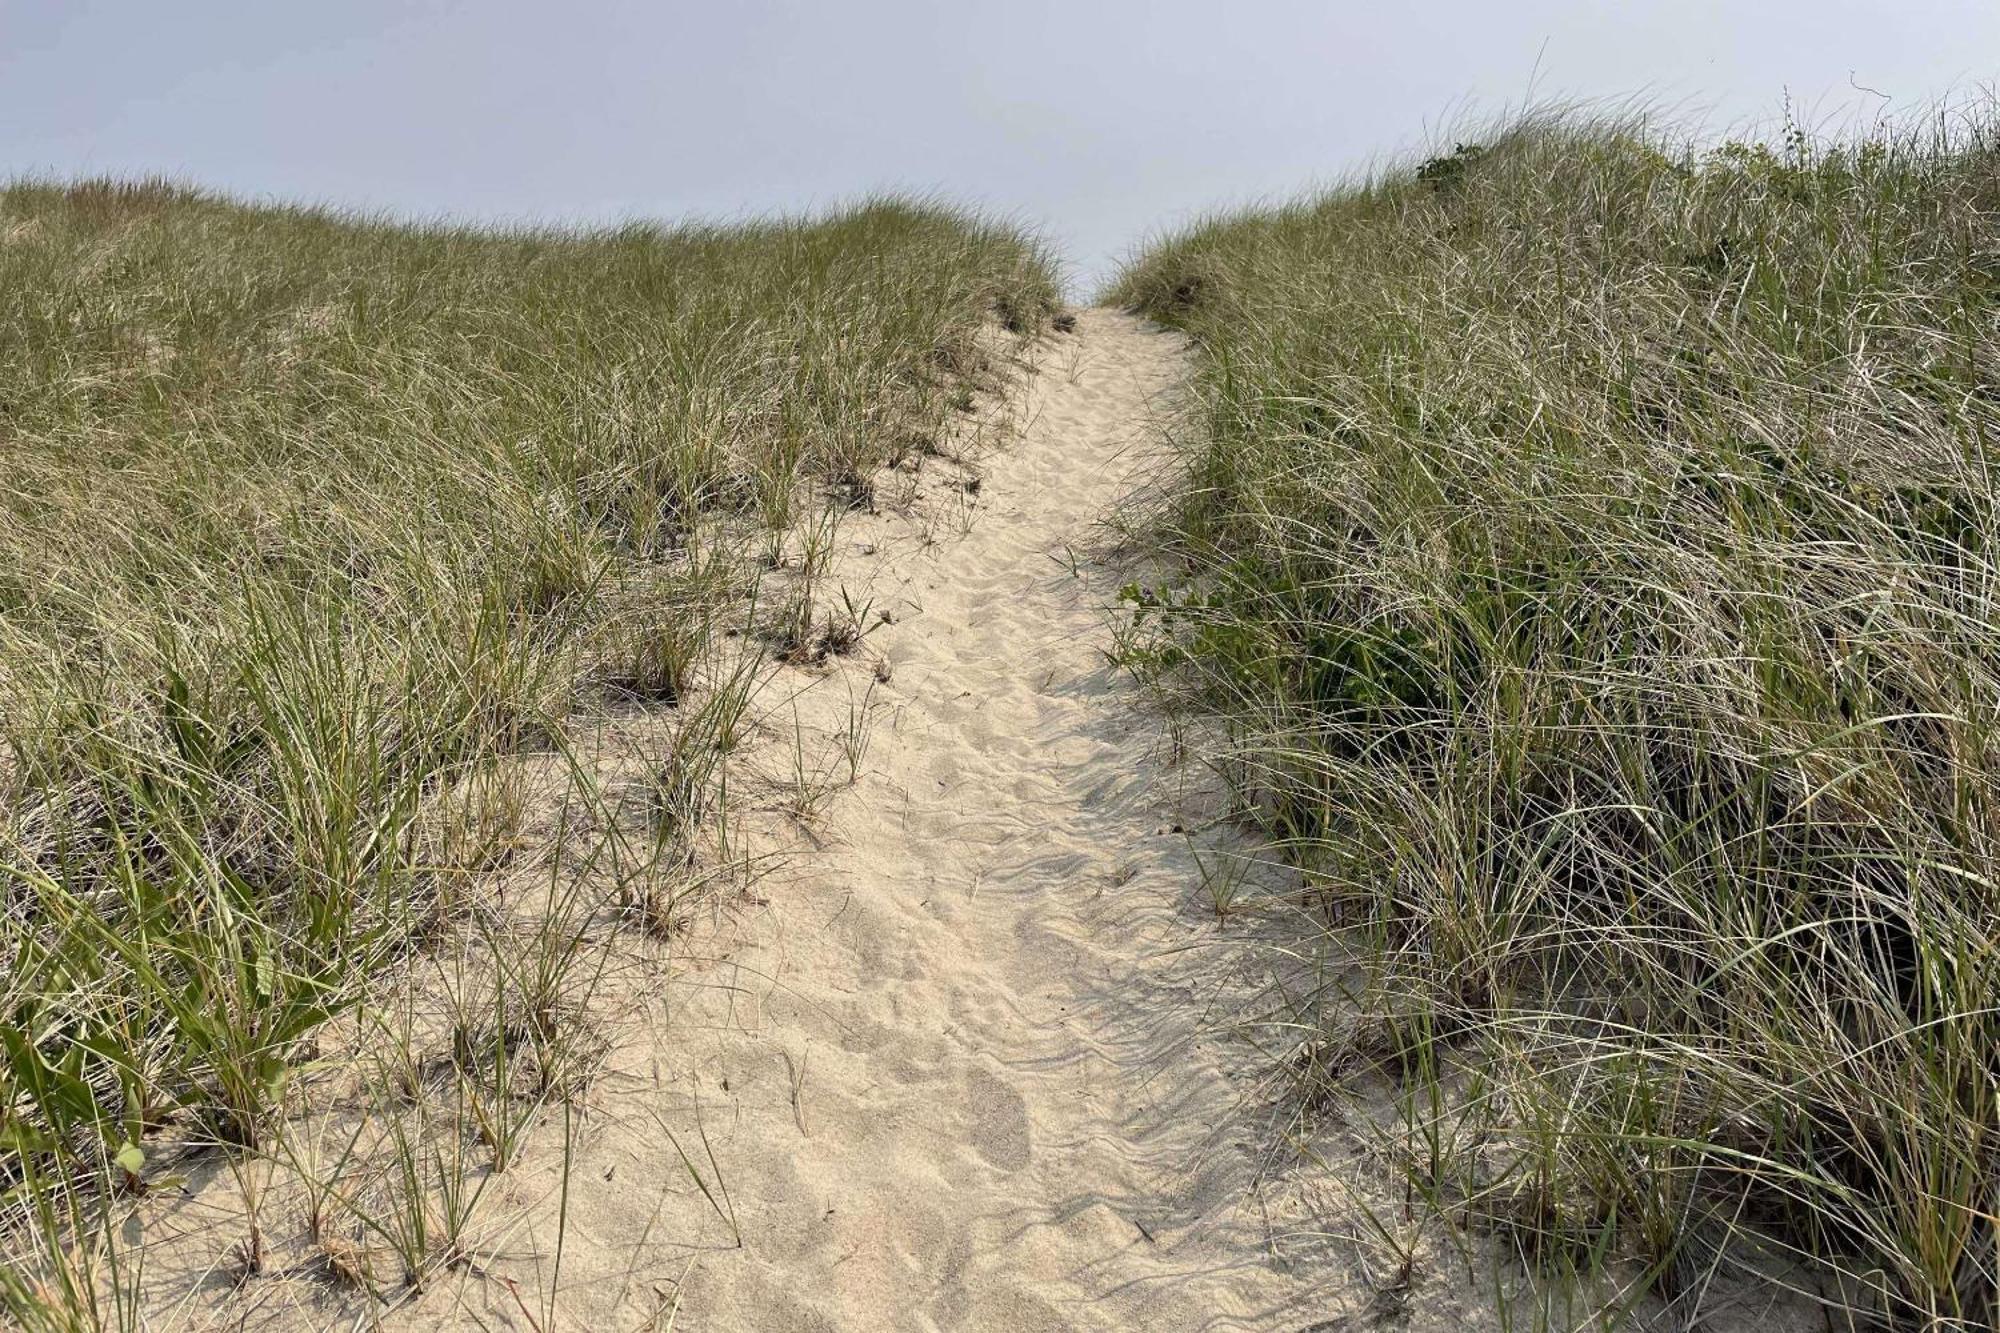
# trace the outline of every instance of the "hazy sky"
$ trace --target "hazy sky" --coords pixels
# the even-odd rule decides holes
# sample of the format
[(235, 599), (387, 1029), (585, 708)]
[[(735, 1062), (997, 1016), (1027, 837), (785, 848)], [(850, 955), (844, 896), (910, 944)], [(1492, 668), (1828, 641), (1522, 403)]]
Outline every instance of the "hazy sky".
[(826, 205), (884, 186), (936, 190), (1041, 224), (1087, 282), (1140, 237), (1214, 205), (1288, 193), (1449, 132), (1455, 115), (1503, 110), (1533, 90), (1545, 97), (1642, 95), (1718, 128), (1778, 113), (1785, 94), (1821, 116), (1884, 104), (1850, 79), (1912, 109), (1950, 90), (1970, 94), (2000, 73), (2000, 0), (1632, 0), (1426, 0), (1310, 4), (1279, 0), (851, 0), (820, 3), (688, 0), (310, 0), (0, 0), (0, 168), (12, 173), (167, 173), (234, 192), (457, 217), (600, 221), (633, 216), (734, 215)]

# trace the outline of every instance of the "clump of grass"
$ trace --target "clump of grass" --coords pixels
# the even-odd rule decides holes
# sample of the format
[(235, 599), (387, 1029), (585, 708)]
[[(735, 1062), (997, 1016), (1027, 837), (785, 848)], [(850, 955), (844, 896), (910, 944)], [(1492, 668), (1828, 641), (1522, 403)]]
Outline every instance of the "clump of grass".
[[(961, 391), (986, 371), (979, 344), (995, 320), (1032, 332), (1057, 308), (1050, 264), (1021, 233), (927, 203), (884, 199), (816, 220), (581, 233), (401, 225), (300, 208), (252, 208), (162, 182), (26, 183), (0, 187), (0, 1175), (5, 1253), (89, 1254), (105, 1191), (138, 1190), (159, 1139), (257, 1152), (316, 1029), (364, 995), (369, 975), (439, 936), (435, 895), (510, 861), (523, 815), (506, 756), (559, 746), (579, 702), (604, 694), (675, 706), (699, 689), (699, 664), (742, 577), (717, 529), (794, 521), (800, 504), (943, 428)], [(34, 1261), (40, 1276), (0, 1285), (18, 1318), (69, 1269)]]
[(1360, 929), (1373, 957), (1369, 1050), (1339, 1052), (1352, 1009), (1328, 995), (1296, 1065), (1319, 1092), (1359, 1063), (1455, 1087), (1472, 1149), (1407, 1156), (1412, 1178), (1450, 1212), (1487, 1217), (1550, 1271), (1626, 1259), (1693, 1320), (1712, 1273), (1782, 1254), (1800, 1288), (1866, 1319), (1988, 1327), (2000, 1278), (2000, 646), (1994, 641), (2000, 367), (1994, 356), (2000, 134), (1985, 114), (1831, 144), (1804, 134), (1702, 150), (1599, 119), (1530, 115), (1427, 162), (1296, 204), (1202, 224), (1137, 258), (1111, 293), (1197, 339), (1188, 486), (1160, 525), (1188, 573), (1177, 586), (1131, 590), (1143, 628), (1134, 660), (1231, 724), (1222, 764), (1299, 867), (1324, 920)]

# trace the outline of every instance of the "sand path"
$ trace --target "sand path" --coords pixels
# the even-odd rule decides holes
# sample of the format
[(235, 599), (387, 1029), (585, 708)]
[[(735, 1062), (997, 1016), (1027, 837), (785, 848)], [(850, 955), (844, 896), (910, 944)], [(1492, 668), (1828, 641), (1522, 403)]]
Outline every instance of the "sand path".
[[(1021, 401), (1020, 436), (988, 457), (965, 532), (926, 536), (909, 518), (877, 517), (844, 529), (834, 579), (894, 618), (869, 636), (866, 653), (792, 686), (802, 735), (832, 733), (867, 697), (873, 659), (887, 659), (861, 775), (813, 824), (820, 846), (759, 887), (758, 927), (696, 986), (659, 1041), (678, 1072), (652, 1071), (683, 1149), (727, 1185), (733, 1228), (698, 1194), (666, 1144), (618, 1135), (581, 1153), (571, 1189), (563, 1306), (624, 1325), (650, 1274), (678, 1329), (1071, 1329), (1298, 1328), (1314, 1321), (1253, 1188), (1255, 1133), (1239, 1131), (1248, 1084), (1228, 1066), (1245, 1053), (1211, 1034), (1214, 952), (1179, 947), (1216, 938), (1194, 906), (1200, 870), (1183, 834), (1185, 779), (1130, 681), (1109, 664), (1107, 606), (1122, 575), (1086, 555), (1104, 539), (1100, 521), (1158, 441), (1160, 410), (1184, 371), (1180, 340), (1113, 311), (1086, 311), (1074, 334), (1045, 343)], [(691, 1146), (692, 1101), (699, 1095), (708, 1149)]]
[[(773, 671), (752, 705), (762, 737), (733, 759), (731, 845), (771, 872), (712, 893), (706, 913), (651, 941), (614, 928), (594, 1023), (608, 1049), (584, 1104), (561, 1111), (509, 1171), (484, 1177), (476, 1245), (426, 1286), (377, 1309), (322, 1281), (257, 1283), (243, 1306), (214, 1268), (241, 1218), (192, 1194), (171, 1219), (199, 1241), (150, 1265), (190, 1304), (158, 1326), (782, 1331), (1195, 1329), (1447, 1333), (1503, 1328), (1483, 1250), (1431, 1234), (1340, 1115), (1321, 1116), (1298, 1152), (1276, 1151), (1271, 1055), (1245, 1039), (1268, 1027), (1279, 961), (1297, 945), (1278, 892), (1221, 926), (1205, 898), (1202, 866), (1253, 862), (1198, 764), (1182, 762), (1137, 687), (1108, 660), (1116, 588), (1132, 574), (1105, 556), (1103, 518), (1160, 456), (1162, 415), (1185, 371), (1181, 341), (1116, 312), (1084, 311), (1074, 334), (1048, 339), (1000, 412), (1019, 429), (971, 475), (949, 461), (900, 475), (904, 493), (842, 523), (818, 598), (889, 615), (853, 656)], [(651, 779), (632, 757), (671, 733), (671, 717), (638, 708), (606, 725), (607, 775)], [(1752, 1284), (1721, 1330), (1817, 1327), (1772, 1319), (1774, 1296)], [(848, 772), (841, 736), (865, 718), (868, 746)], [(787, 767), (800, 754), (804, 785), (827, 797), (803, 812)]]

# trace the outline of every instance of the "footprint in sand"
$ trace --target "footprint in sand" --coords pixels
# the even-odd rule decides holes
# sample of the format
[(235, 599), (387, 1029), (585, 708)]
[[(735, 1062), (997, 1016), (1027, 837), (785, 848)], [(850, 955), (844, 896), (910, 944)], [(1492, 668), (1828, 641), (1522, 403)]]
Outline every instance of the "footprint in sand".
[(991, 1165), (1003, 1171), (1013, 1172), (1027, 1165), (1032, 1156), (1032, 1133), (1026, 1102), (1016, 1089), (984, 1068), (974, 1066), (965, 1077), (965, 1098), (974, 1128), (973, 1143), (980, 1155)]

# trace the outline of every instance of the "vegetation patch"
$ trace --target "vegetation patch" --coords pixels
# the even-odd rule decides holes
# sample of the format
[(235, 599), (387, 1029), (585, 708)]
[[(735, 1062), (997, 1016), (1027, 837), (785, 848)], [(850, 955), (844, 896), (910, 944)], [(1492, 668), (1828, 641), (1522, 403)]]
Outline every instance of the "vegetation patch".
[[(129, 1312), (104, 1225), (174, 1162), (221, 1156), (235, 1170), (304, 1151), (285, 1126), (288, 1091), (336, 1017), (351, 1025), (389, 963), (423, 962), (444, 1007), (435, 1059), (406, 1045), (365, 1086), (385, 1107), (443, 1086), (456, 1114), (415, 1126), (387, 1113), (355, 1122), (339, 1161), (378, 1137), (403, 1174), (358, 1193), (326, 1185), (307, 1208), (329, 1273), (362, 1286), (387, 1273), (411, 1285), (462, 1249), (468, 1159), (502, 1171), (522, 1125), (521, 1099), (565, 1095), (591, 1042), (575, 984), (600, 889), (660, 932), (672, 924), (721, 755), (735, 740), (748, 676), (710, 666), (726, 613), (748, 583), (743, 526), (788, 529), (834, 485), (848, 488), (940, 430), (989, 371), (981, 342), (993, 321), (1032, 335), (1056, 308), (1052, 268), (1021, 233), (929, 204), (880, 200), (819, 220), (575, 233), (397, 225), (314, 210), (246, 207), (170, 184), (94, 182), (0, 188), (0, 1236), (0, 1301), (20, 1321), (50, 1328), (116, 1323)], [(677, 716), (641, 828), (596, 790), (572, 742), (580, 717), (636, 703)], [(267, 1250), (252, 1207), (240, 1273), (262, 1272)], [(528, 768), (568, 793), (536, 803)]]
[(1481, 1218), (1546, 1273), (1632, 1267), (1638, 1285), (1697, 1320), (1717, 1273), (1783, 1281), (1860, 1319), (1984, 1328), (2000, 1317), (2000, 645), (1994, 640), (2000, 368), (1994, 344), (2000, 143), (1987, 119), (1828, 144), (1804, 136), (1698, 151), (1602, 120), (1531, 116), (1422, 164), (1289, 206), (1206, 222), (1139, 257), (1112, 296), (1191, 334), (1198, 344), (1186, 489), (1160, 526), (1186, 574), (1181, 587), (1129, 590), (1143, 623), (1133, 659), (1185, 702), (1228, 721), (1221, 764), (1298, 867), (1329, 934), (1367, 943), (1368, 984), (1314, 997), (1293, 1060), (1310, 1109), (1363, 1070), (1388, 1071), (1405, 1112), (1391, 1148), (1413, 1191), (1449, 1218)]

